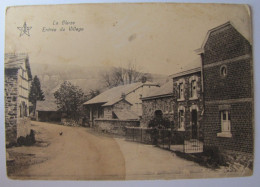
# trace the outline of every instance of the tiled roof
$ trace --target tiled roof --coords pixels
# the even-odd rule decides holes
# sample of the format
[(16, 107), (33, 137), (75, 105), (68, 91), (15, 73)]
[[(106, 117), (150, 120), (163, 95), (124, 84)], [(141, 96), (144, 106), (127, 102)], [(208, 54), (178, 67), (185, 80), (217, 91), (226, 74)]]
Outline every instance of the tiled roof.
[(97, 96), (88, 101), (83, 104), (86, 105), (95, 104), (99, 103), (102, 104), (108, 103), (111, 105), (112, 105), (122, 99), (122, 94), (128, 95), (128, 94), (145, 85), (150, 86), (148, 85), (153, 85), (153, 86), (157, 85), (157, 84), (150, 82), (143, 83), (139, 82), (137, 83), (135, 83), (114, 87), (105, 91)]
[(131, 106), (132, 104), (130, 102), (125, 99), (121, 98), (118, 98), (111, 100), (101, 106), (109, 106), (114, 105), (114, 104), (119, 102), (119, 101), (123, 100), (130, 104)]
[(139, 116), (135, 113), (132, 111), (128, 110), (124, 110), (122, 111), (113, 111), (118, 118), (118, 119), (123, 120), (138, 120), (139, 118)]
[(194, 73), (199, 72), (201, 71), (201, 67), (196, 67), (198, 68), (191, 69), (177, 73), (170, 76), (170, 77), (174, 78), (182, 76), (187, 75)]
[(169, 96), (173, 94), (173, 82), (174, 81), (170, 80), (168, 82), (164, 84), (160, 87), (156, 87), (152, 88), (150, 93), (145, 97), (142, 98), (142, 100), (143, 100), (156, 97)]
[(59, 109), (58, 110), (57, 105), (54, 100), (46, 100), (44, 101), (37, 101), (36, 110), (37, 111), (58, 111)]

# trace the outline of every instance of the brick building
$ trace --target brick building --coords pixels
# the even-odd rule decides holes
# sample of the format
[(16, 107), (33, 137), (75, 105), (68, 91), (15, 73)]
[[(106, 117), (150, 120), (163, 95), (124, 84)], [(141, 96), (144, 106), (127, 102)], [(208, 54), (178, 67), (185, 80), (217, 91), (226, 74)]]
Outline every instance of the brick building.
[(184, 131), (186, 139), (203, 139), (203, 130), (201, 122), (203, 109), (203, 99), (201, 91), (201, 67), (196, 68), (192, 69), (175, 74), (171, 76), (173, 79), (173, 100), (175, 104), (174, 111), (174, 118), (175, 130), (180, 131)]
[(25, 136), (29, 134), (30, 128), (29, 130), (30, 121), (28, 117), (29, 115), (29, 102), (28, 98), (29, 94), (29, 87), (32, 77), (29, 62), (28, 56), (24, 54), (6, 54), (5, 57), (5, 118), (6, 140), (6, 144), (14, 142), (21, 136)]
[(201, 56), (202, 64), (203, 85), (202, 90), (204, 93), (204, 101), (205, 111), (203, 116), (204, 134), (204, 146), (216, 146), (221, 149), (228, 150), (251, 153), (253, 152), (253, 107), (253, 74), (251, 46), (249, 42), (234, 28), (230, 22), (224, 24), (210, 30), (209, 30), (201, 48), (195, 51)]
[(141, 122), (141, 126), (147, 127), (149, 123), (149, 121), (153, 119), (155, 115), (159, 113), (163, 115), (163, 117), (167, 118), (171, 121), (173, 121), (174, 117), (173, 109), (174, 107), (173, 94), (173, 85), (172, 80), (171, 80), (166, 83), (160, 87), (153, 88), (147, 96), (142, 98), (142, 104), (143, 114)]

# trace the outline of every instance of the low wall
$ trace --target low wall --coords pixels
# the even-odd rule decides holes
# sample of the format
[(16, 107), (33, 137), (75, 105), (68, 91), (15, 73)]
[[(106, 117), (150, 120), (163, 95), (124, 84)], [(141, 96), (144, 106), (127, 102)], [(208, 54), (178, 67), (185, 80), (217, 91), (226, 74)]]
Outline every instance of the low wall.
[(25, 137), (30, 134), (31, 126), (31, 122), (29, 118), (28, 117), (26, 118), (22, 118), (17, 120), (17, 138), (22, 137), (20, 136)]
[(6, 127), (6, 143), (7, 145), (11, 143), (16, 143), (18, 138), (22, 136), (23, 137), (25, 137), (30, 134), (31, 126), (31, 122), (30, 118), (26, 117), (25, 118), (13, 119), (11, 122), (10, 119), (8, 124), (7, 122), (5, 129)]
[(98, 131), (114, 134), (121, 135), (125, 135), (126, 129), (126, 127), (136, 127), (140, 126), (140, 121), (138, 120), (127, 120), (109, 119), (96, 119), (94, 124), (94, 129), (96, 129)]
[(16, 120), (11, 121), (10, 123), (10, 120), (8, 124), (7, 122), (5, 128), (6, 134), (6, 143), (7, 145), (11, 143), (16, 143), (17, 137), (17, 131)]
[(81, 125), (78, 124), (80, 123), (72, 119), (66, 118), (62, 118), (61, 120), (61, 124), (67, 126), (76, 126), (76, 127)]

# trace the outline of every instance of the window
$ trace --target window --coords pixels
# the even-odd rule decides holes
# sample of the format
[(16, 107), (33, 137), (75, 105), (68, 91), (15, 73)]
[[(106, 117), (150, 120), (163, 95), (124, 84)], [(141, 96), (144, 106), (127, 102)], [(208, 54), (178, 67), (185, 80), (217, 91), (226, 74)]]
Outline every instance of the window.
[(217, 134), (217, 136), (222, 137), (229, 137), (233, 136), (231, 134), (231, 118), (230, 111), (228, 110), (224, 110), (220, 111), (220, 116), (221, 128), (221, 132)]
[(184, 83), (180, 83), (178, 86), (178, 99), (183, 99), (184, 97), (183, 84)]
[(20, 117), (22, 117), (22, 105), (21, 104), (19, 105)]
[(220, 67), (220, 74), (222, 78), (223, 76), (223, 78), (227, 76), (227, 67), (228, 66), (224, 65)]
[(189, 90), (190, 96), (189, 100), (199, 99), (198, 98), (198, 76), (193, 75), (193, 77), (192, 75), (189, 79), (189, 86), (190, 84), (189, 88), (190, 86)]
[(190, 94), (191, 98), (193, 98), (197, 97), (197, 85), (196, 80), (192, 80), (190, 86)]
[(173, 107), (171, 102), (170, 104), (170, 110), (169, 108), (171, 114), (172, 112), (173, 114)]
[(180, 130), (184, 130), (184, 110), (179, 110), (178, 115), (178, 129)]
[(24, 116), (27, 117), (27, 105), (25, 105), (24, 112)]
[(178, 80), (177, 83), (177, 101), (183, 101), (184, 99), (184, 91), (185, 79), (182, 78)]

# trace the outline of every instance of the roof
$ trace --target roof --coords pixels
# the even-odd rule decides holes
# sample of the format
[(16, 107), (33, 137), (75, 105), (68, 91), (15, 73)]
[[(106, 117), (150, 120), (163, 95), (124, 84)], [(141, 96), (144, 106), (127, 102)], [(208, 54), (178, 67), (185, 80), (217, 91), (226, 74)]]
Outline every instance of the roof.
[(28, 77), (30, 81), (32, 79), (32, 77), (29, 61), (28, 55), (24, 53), (16, 53), (18, 54), (12, 53), (9, 53), (5, 54), (5, 69), (18, 69), (22, 67), (23, 63), (25, 63), (25, 66), (28, 73)]
[(209, 30), (206, 35), (206, 36), (203, 41), (201, 48), (195, 50), (196, 53), (199, 54), (204, 53), (204, 48), (209, 37), (211, 33), (218, 31), (222, 29), (229, 28), (231, 27), (236, 29), (237, 30), (230, 21), (227, 22), (214, 28)]
[(184, 71), (171, 75), (170, 77), (174, 78), (182, 76), (187, 75), (194, 73), (199, 72), (201, 71), (201, 67), (196, 67), (198, 68), (195, 68)]
[(153, 99), (153, 98), (164, 97), (172, 96), (173, 92), (173, 83), (171, 79), (170, 81), (169, 81), (161, 86), (162, 87), (156, 87), (151, 89), (151, 91), (147, 96), (142, 98), (142, 100)]
[(123, 100), (125, 101), (130, 105), (132, 105), (130, 102), (125, 99), (121, 98), (118, 98), (111, 100), (101, 106), (111, 106)]
[(112, 105), (118, 102), (122, 99), (122, 94), (126, 94), (124, 95), (126, 96), (137, 89), (143, 86), (157, 86), (158, 84), (150, 82), (143, 83), (139, 82), (137, 83), (135, 83), (114, 87), (105, 91), (97, 96), (88, 101), (84, 103), (84, 105), (88, 105), (100, 103), (101, 104), (109, 103), (109, 105)]
[(59, 109), (57, 107), (57, 103), (56, 105), (55, 101), (51, 100), (45, 100), (43, 101), (37, 101), (36, 110), (37, 111), (58, 111)]
[(114, 113), (118, 118), (118, 119), (123, 120), (138, 120), (139, 118), (139, 116), (135, 113), (133, 111), (127, 110), (124, 110), (120, 111), (113, 111)]

